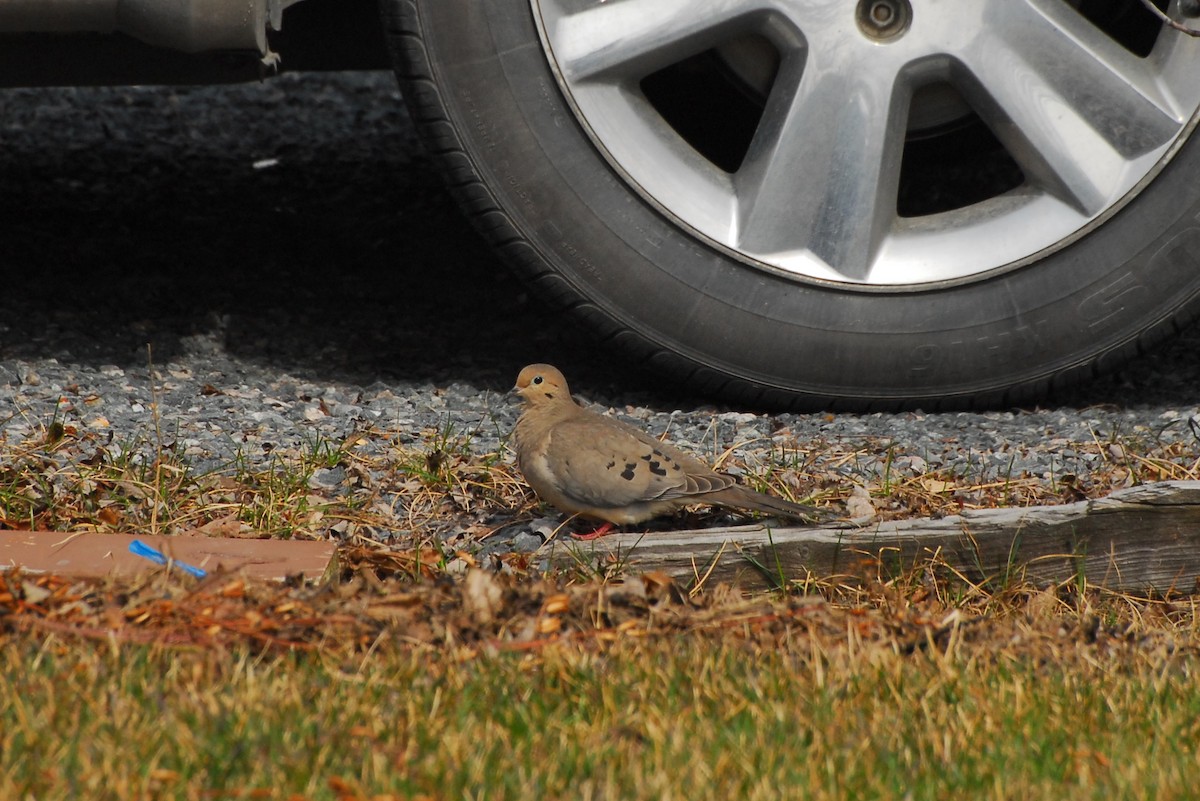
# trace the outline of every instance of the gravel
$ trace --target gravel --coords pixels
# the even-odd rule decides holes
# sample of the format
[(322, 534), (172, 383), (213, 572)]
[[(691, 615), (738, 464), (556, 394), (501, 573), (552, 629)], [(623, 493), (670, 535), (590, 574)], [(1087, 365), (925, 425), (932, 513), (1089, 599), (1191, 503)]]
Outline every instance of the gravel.
[[(235, 459), (265, 463), (275, 453), (376, 426), (413, 441), (446, 425), (473, 433), (472, 448), (481, 454), (495, 450), (517, 416), (504, 394), (523, 363), (549, 360), (564, 369), (578, 394), (712, 456), (734, 445), (750, 466), (763, 461), (771, 442), (816, 441), (864, 455), (843, 468), (847, 482), (868, 483), (884, 471), (944, 470), (985, 480), (1024, 473), (1049, 478), (1068, 472), (1084, 475), (1105, 461), (1157, 443), (1183, 443), (1200, 455), (1200, 335), (1191, 330), (1123, 371), (1062, 395), (1039, 408), (970, 413), (764, 415), (691, 397), (651, 375), (621, 368), (618, 356), (595, 347), (573, 321), (546, 309), (517, 283), (463, 222), (417, 142), (391, 77), (381, 73), (288, 75), (262, 84), (228, 87), (10, 90), (0, 93), (0, 150), (3, 294), (0, 298), (0, 442), (21, 442), (54, 420), (112, 435), (112, 448), (165, 432), (201, 470), (221, 469)], [(554, 517), (509, 530), (498, 547), (535, 548)], [(331, 491), (345, 483), (333, 469), (313, 479)]]

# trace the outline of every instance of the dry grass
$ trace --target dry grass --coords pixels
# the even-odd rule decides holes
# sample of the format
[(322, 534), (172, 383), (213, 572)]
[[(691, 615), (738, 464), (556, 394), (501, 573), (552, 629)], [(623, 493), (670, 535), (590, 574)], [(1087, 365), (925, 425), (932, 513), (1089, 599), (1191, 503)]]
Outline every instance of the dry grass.
[[(1105, 593), (1081, 579), (1044, 590), (1018, 584), (976, 585), (936, 561), (850, 586), (809, 577), (790, 592), (748, 597), (721, 585), (689, 593), (662, 575), (537, 574), (525, 553), (477, 566), (467, 546), (535, 513), (535, 502), (501, 453), (474, 453), (469, 433), (430, 429), (413, 442), (381, 429), (203, 473), (160, 436), (121, 445), (51, 422), (32, 441), (0, 443), (0, 525), (23, 528), (340, 538), (341, 575), (327, 586), (256, 584), (225, 574), (198, 581), (162, 574), (117, 583), (7, 573), (0, 580), (0, 799), (393, 798), (943, 798), (1168, 799), (1193, 797), (1200, 770), (1200, 633), (1195, 598), (1143, 598)], [(1144, 480), (1198, 477), (1195, 450), (1178, 444), (1115, 442), (1071, 443), (1075, 451), (1096, 453), (1097, 469), (1086, 475), (982, 477), (927, 470), (883, 442), (851, 447), (784, 440), (763, 455), (750, 449), (717, 453), (718, 463), (779, 494), (826, 504), (846, 500), (849, 476), (867, 488), (881, 517), (944, 513), (971, 507), (1071, 501)], [(387, 548), (374, 541), (380, 531), (393, 535)]]
[(658, 575), (583, 585), (474, 571), (461, 581), (390, 576), (370, 562), (327, 589), (248, 584), (231, 576), (198, 583), (161, 576), (131, 584), (72, 583), (47, 577), (9, 577), (0, 594), (0, 797), (49, 799), (208, 798), (915, 798), (1191, 798), (1200, 757), (1200, 634), (1195, 599), (1140, 599), (1067, 586), (1053, 591), (1014, 586), (994, 595), (961, 585), (936, 563), (896, 580), (854, 588), (816, 587), (817, 595), (745, 597), (723, 586), (691, 597)]
[[(335, 537), (368, 540), (379, 531), (414, 534), (426, 542), (457, 529), (479, 537), (492, 532), (484, 523), (501, 513), (529, 507), (531, 499), (512, 467), (497, 454), (472, 454), (469, 437), (442, 429), (423, 432), (419, 443), (406, 445), (395, 431), (365, 430), (337, 443), (319, 439), (295, 451), (278, 450), (255, 462), (241, 456), (216, 469), (198, 473), (177, 444), (141, 438), (115, 444), (93, 431), (51, 423), (31, 441), (0, 443), (0, 528), (39, 530), (88, 530), (169, 535), (198, 530), (205, 534), (283, 537)], [(319, 473), (337, 471), (338, 481), (332, 486), (319, 481)]]
[[(207, 534), (311, 538), (331, 536), (368, 544), (385, 534), (412, 547), (427, 547), (452, 537), (457, 546), (485, 539), (504, 527), (533, 517), (537, 505), (505, 451), (475, 452), (471, 432), (445, 427), (420, 432), (415, 439), (392, 430), (366, 429), (340, 442), (317, 439), (297, 450), (279, 449), (255, 461), (241, 455), (214, 469), (197, 472), (180, 445), (157, 434), (122, 440), (51, 420), (24, 442), (0, 441), (0, 528), (176, 533), (198, 530)], [(928, 469), (925, 460), (883, 440), (857, 443), (799, 442), (783, 433), (767, 443), (739, 443), (712, 454), (716, 467), (741, 473), (752, 486), (787, 498), (840, 508), (853, 493), (866, 493), (880, 519), (951, 514), (967, 509), (1061, 503), (1107, 495), (1111, 490), (1147, 481), (1200, 478), (1200, 455), (1195, 442), (1143, 440), (1113, 437), (1055, 446), (1091, 456), (1092, 470), (1041, 475)], [(663, 527), (711, 525), (715, 515), (690, 513), (687, 521), (664, 521)]]

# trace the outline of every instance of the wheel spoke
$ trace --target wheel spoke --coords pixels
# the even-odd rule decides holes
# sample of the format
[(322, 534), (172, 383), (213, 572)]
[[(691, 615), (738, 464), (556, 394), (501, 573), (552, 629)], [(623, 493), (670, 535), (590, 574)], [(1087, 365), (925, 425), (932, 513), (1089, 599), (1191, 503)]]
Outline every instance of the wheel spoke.
[(559, 18), (552, 36), (555, 56), (566, 77), (571, 80), (610, 79), (615, 76), (640, 78), (649, 73), (700, 52), (727, 37), (723, 32), (739, 21), (771, 5), (769, 0), (619, 0), (591, 7)]
[(735, 178), (738, 206), (738, 246), (759, 255), (805, 250), (845, 276), (861, 280), (868, 272), (877, 244), (894, 218), (896, 189), (909, 94), (898, 85), (896, 70), (882, 60), (870, 70), (854, 69), (850, 57), (814, 51), (801, 69), (799, 53), (785, 62), (744, 165)]
[(1094, 214), (1120, 192), (1123, 176), (1131, 161), (1168, 141), (1182, 125), (1155, 84), (1146, 63), (1112, 41), (1062, 2), (1018, 1), (990, 5), (980, 33), (960, 55), (970, 74), (964, 89), (1030, 178), (1083, 213)]
[(556, 58), (568, 81), (611, 80), (614, 76), (638, 78), (701, 51), (725, 38), (723, 31), (732, 23), (767, 6), (766, 0), (619, 0), (560, 17), (551, 35)]

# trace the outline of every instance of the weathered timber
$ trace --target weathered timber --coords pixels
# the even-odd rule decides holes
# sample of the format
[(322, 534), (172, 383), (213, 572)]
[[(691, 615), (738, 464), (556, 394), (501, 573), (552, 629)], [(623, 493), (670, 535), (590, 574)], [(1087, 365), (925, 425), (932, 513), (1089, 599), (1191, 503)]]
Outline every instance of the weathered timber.
[(1123, 591), (1200, 591), (1200, 481), (1158, 482), (1118, 491), (1105, 498), (1062, 505), (965, 511), (962, 515), (883, 522), (867, 526), (771, 527), (764, 525), (654, 533), (620, 533), (558, 551), (561, 562), (587, 555), (617, 558), (634, 571), (662, 571), (682, 581), (730, 582), (748, 588), (777, 585), (782, 579), (876, 575), (880, 567), (888, 575), (935, 556), (976, 580), (1026, 580), (1042, 586), (1082, 576), (1090, 584)]

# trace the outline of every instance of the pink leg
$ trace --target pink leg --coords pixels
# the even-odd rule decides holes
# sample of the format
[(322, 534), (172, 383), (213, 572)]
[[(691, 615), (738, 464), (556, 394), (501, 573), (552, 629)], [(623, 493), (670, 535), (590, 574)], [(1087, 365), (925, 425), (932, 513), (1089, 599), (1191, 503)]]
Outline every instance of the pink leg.
[(591, 532), (584, 534), (577, 534), (573, 533), (572, 537), (577, 540), (582, 540), (584, 541), (597, 539), (610, 533), (614, 526), (612, 522), (607, 522)]

